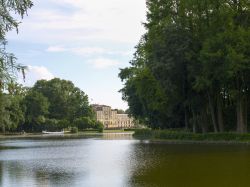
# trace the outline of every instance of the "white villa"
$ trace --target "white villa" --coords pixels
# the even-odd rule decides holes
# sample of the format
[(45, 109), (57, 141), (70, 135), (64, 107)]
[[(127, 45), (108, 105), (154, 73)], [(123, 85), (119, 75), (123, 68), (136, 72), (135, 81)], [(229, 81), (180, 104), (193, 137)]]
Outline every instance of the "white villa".
[(97, 120), (104, 124), (104, 128), (109, 129), (114, 129), (129, 128), (133, 128), (134, 126), (134, 119), (128, 116), (130, 115), (126, 114), (118, 114), (117, 111), (110, 108), (112, 107), (104, 105), (99, 105), (96, 104), (92, 105), (93, 108), (96, 113), (96, 116)]

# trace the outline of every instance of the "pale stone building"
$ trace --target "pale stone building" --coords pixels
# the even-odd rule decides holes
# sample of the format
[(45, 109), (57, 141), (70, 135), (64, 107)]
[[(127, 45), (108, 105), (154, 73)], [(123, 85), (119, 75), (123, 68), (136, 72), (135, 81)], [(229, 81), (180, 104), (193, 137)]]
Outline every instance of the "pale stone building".
[(97, 120), (104, 124), (104, 128), (108, 129), (129, 128), (133, 128), (134, 126), (134, 119), (128, 116), (130, 115), (126, 114), (119, 114), (118, 115), (117, 110), (112, 110), (110, 106), (102, 105), (92, 105), (93, 108), (96, 113), (96, 116)]

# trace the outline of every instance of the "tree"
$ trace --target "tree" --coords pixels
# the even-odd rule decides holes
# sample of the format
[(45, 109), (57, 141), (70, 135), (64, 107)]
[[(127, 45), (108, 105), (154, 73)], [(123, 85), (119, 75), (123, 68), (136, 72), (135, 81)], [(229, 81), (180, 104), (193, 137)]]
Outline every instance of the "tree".
[(94, 120), (88, 117), (81, 117), (76, 119), (75, 119), (73, 123), (73, 125), (79, 129), (80, 130), (84, 130), (90, 128), (96, 128), (94, 127), (95, 123), (96, 122), (92, 121)]
[(0, 27), (0, 89), (1, 91), (7, 87), (8, 83), (14, 80), (15, 80), (15, 75), (16, 71), (21, 71), (24, 76), (24, 71), (25, 67), (21, 65), (16, 63), (16, 57), (11, 53), (6, 52), (5, 47), (7, 43), (5, 36), (6, 36), (6, 32), (15, 29), (18, 31), (18, 27), (20, 22), (13, 17), (13, 13), (14, 13), (22, 18), (27, 12), (27, 10), (33, 6), (33, 3), (29, 0), (22, 1), (18, 0), (3, 0), (1, 1), (0, 12), (0, 18), (1, 22)]
[(167, 117), (165, 108), (166, 106), (166, 98), (159, 84), (144, 63), (145, 56), (144, 51), (142, 46), (143, 44), (143, 39), (140, 44), (137, 46), (137, 50), (134, 56), (134, 59), (130, 62), (133, 67), (122, 69), (119, 76), (125, 83), (124, 88), (120, 91), (123, 95), (123, 99), (128, 102), (129, 108), (129, 114), (132, 115), (143, 123), (150, 125), (152, 127), (160, 127), (164, 128), (164, 123), (166, 126), (166, 119)]
[(2, 130), (3, 133), (5, 133), (6, 129), (7, 129), (11, 126), (10, 113), (8, 109), (9, 105), (10, 107), (10, 102), (7, 96), (8, 95), (2, 94), (0, 92), (0, 114), (1, 118), (0, 119), (0, 123)]
[(9, 129), (9, 130), (16, 131), (18, 127), (24, 124), (25, 120), (25, 108), (23, 104), (23, 97), (19, 95), (9, 95), (10, 103), (9, 109), (11, 125)]
[(45, 122), (46, 118), (46, 117), (49, 113), (49, 103), (47, 98), (41, 93), (34, 90), (30, 90), (27, 94), (24, 99), (25, 107), (26, 105), (26, 110), (25, 117), (26, 121), (23, 128), (26, 130), (33, 131), (39, 131), (41, 130), (40, 126)]
[(56, 78), (49, 81), (43, 80), (37, 81), (37, 82), (31, 90), (33, 90), (40, 93), (45, 97), (46, 97), (49, 103), (50, 103), (49, 110), (48, 118), (53, 119), (61, 120), (64, 119), (68, 120), (69, 122), (73, 122), (75, 118), (84, 117), (89, 117), (94, 118), (94, 114), (91, 107), (89, 106), (88, 97), (85, 93), (78, 88), (74, 86), (74, 85), (71, 81), (61, 80), (57, 78)]
[[(151, 122), (150, 126), (164, 128), (174, 127), (175, 128), (185, 127), (186, 130), (201, 131), (205, 133), (209, 131), (217, 132), (227, 130), (236, 130), (240, 133), (247, 132), (248, 121), (249, 99), (250, 71), (249, 47), (250, 27), (249, 21), (250, 13), (250, 5), (248, 1), (214, 0), (216, 1), (206, 0), (201, 1), (189, 0), (147, 0), (147, 22), (144, 24), (147, 31), (137, 47), (134, 58), (131, 62), (131, 67), (122, 69), (119, 75), (121, 79), (125, 81), (124, 87), (121, 91), (123, 94), (123, 99), (128, 101), (130, 114)], [(235, 121), (235, 125), (231, 124)]]
[(11, 131), (15, 131), (18, 127), (19, 126), (24, 123), (25, 119), (24, 112), (25, 114), (25, 108), (22, 101), (25, 93), (24, 88), (20, 85), (12, 83), (11, 82), (11, 86), (9, 83), (8, 88), (9, 89), (8, 93), (0, 93), (0, 111), (2, 118), (0, 121), (0, 125), (4, 133), (6, 130)]
[[(14, 111), (12, 112), (8, 111), (8, 107), (12, 107), (10, 108), (14, 110), (13, 106), (16, 101), (11, 104), (9, 100), (10, 99), (6, 99), (7, 95), (2, 94), (3, 90), (7, 89), (9, 84), (15, 81), (16, 75), (17, 72), (21, 72), (25, 78), (24, 72), (25, 66), (16, 63), (16, 58), (13, 53), (8, 53), (5, 48), (7, 44), (6, 35), (7, 32), (16, 29), (18, 32), (18, 27), (20, 22), (14, 18), (13, 13), (15, 13), (15, 17), (19, 16), (23, 17), (27, 12), (28, 9), (32, 7), (33, 3), (29, 0), (22, 1), (18, 0), (2, 0), (0, 8), (0, 102), (0, 110), (1, 115), (0, 124), (4, 132), (6, 128), (13, 127), (13, 123), (15, 127), (19, 121), (18, 117), (14, 115)], [(20, 118), (22, 118), (19, 109), (17, 109), (18, 114)], [(12, 118), (12, 123), (11, 121)]]

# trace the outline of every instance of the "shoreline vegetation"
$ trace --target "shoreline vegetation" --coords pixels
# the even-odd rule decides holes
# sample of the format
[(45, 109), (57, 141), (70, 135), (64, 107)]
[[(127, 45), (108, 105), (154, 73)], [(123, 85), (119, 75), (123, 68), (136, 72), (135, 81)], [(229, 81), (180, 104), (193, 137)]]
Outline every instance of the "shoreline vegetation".
[(250, 133), (248, 133), (242, 134), (233, 132), (217, 133), (194, 133), (185, 131), (167, 130), (159, 130), (143, 129), (139, 129), (134, 132), (133, 136), (135, 139), (144, 140), (148, 140), (152, 142), (161, 142), (174, 144), (185, 143), (197, 144), (202, 143), (221, 144), (219, 143), (226, 144), (237, 144), (239, 143), (250, 144)]
[(49, 135), (41, 133), (20, 133), (20, 132), (0, 134), (0, 139), (25, 138), (29, 138), (52, 137), (60, 137), (83, 136), (99, 136), (107, 134), (130, 134), (134, 139), (144, 141), (148, 141), (152, 143), (180, 144), (229, 144), (227, 145), (234, 144), (250, 144), (250, 133), (242, 134), (233, 132), (221, 133), (204, 133), (206, 134), (189, 132), (182, 130), (163, 130), (141, 129), (118, 129), (116, 130), (104, 130), (101, 132), (97, 130), (92, 130), (78, 131), (77, 133), (73, 133), (69, 131), (59, 135)]
[(97, 130), (91, 130), (79, 131), (75, 133), (73, 132), (68, 131), (63, 134), (58, 134), (60, 135), (55, 134), (47, 135), (49, 134), (44, 134), (41, 132), (25, 133), (19, 132), (18, 132), (0, 133), (0, 139), (11, 138), (24, 138), (31, 137), (29, 138), (36, 137), (45, 137), (62, 136), (73, 136), (90, 135), (98, 135), (118, 133), (129, 134), (133, 134), (134, 132), (133, 130), (127, 129), (122, 129), (118, 130), (104, 130), (101, 132)]

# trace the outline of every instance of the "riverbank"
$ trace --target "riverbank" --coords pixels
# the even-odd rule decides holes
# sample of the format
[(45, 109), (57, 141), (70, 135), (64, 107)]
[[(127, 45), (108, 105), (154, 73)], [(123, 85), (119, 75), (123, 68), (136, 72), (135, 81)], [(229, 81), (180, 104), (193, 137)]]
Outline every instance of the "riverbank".
[(193, 133), (181, 131), (160, 130), (140, 129), (142, 130), (136, 130), (134, 134), (133, 135), (134, 138), (142, 140), (149, 140), (152, 142), (164, 142), (173, 144), (176, 143), (176, 144), (183, 143), (211, 143), (218, 144), (216, 143), (230, 144), (241, 143), (250, 144), (250, 134), (246, 134), (230, 133), (209, 133), (205, 134), (197, 133)]
[(21, 138), (33, 138), (40, 137), (57, 136), (92, 136), (99, 136), (107, 134), (131, 134), (131, 136), (134, 132), (135, 131), (117, 130), (104, 130), (103, 132), (99, 132), (94, 130), (90, 131), (89, 130), (87, 131), (80, 131), (76, 133), (72, 133), (68, 132), (63, 134), (52, 134), (34, 133), (14, 133), (0, 134), (0, 139), (4, 139)]

